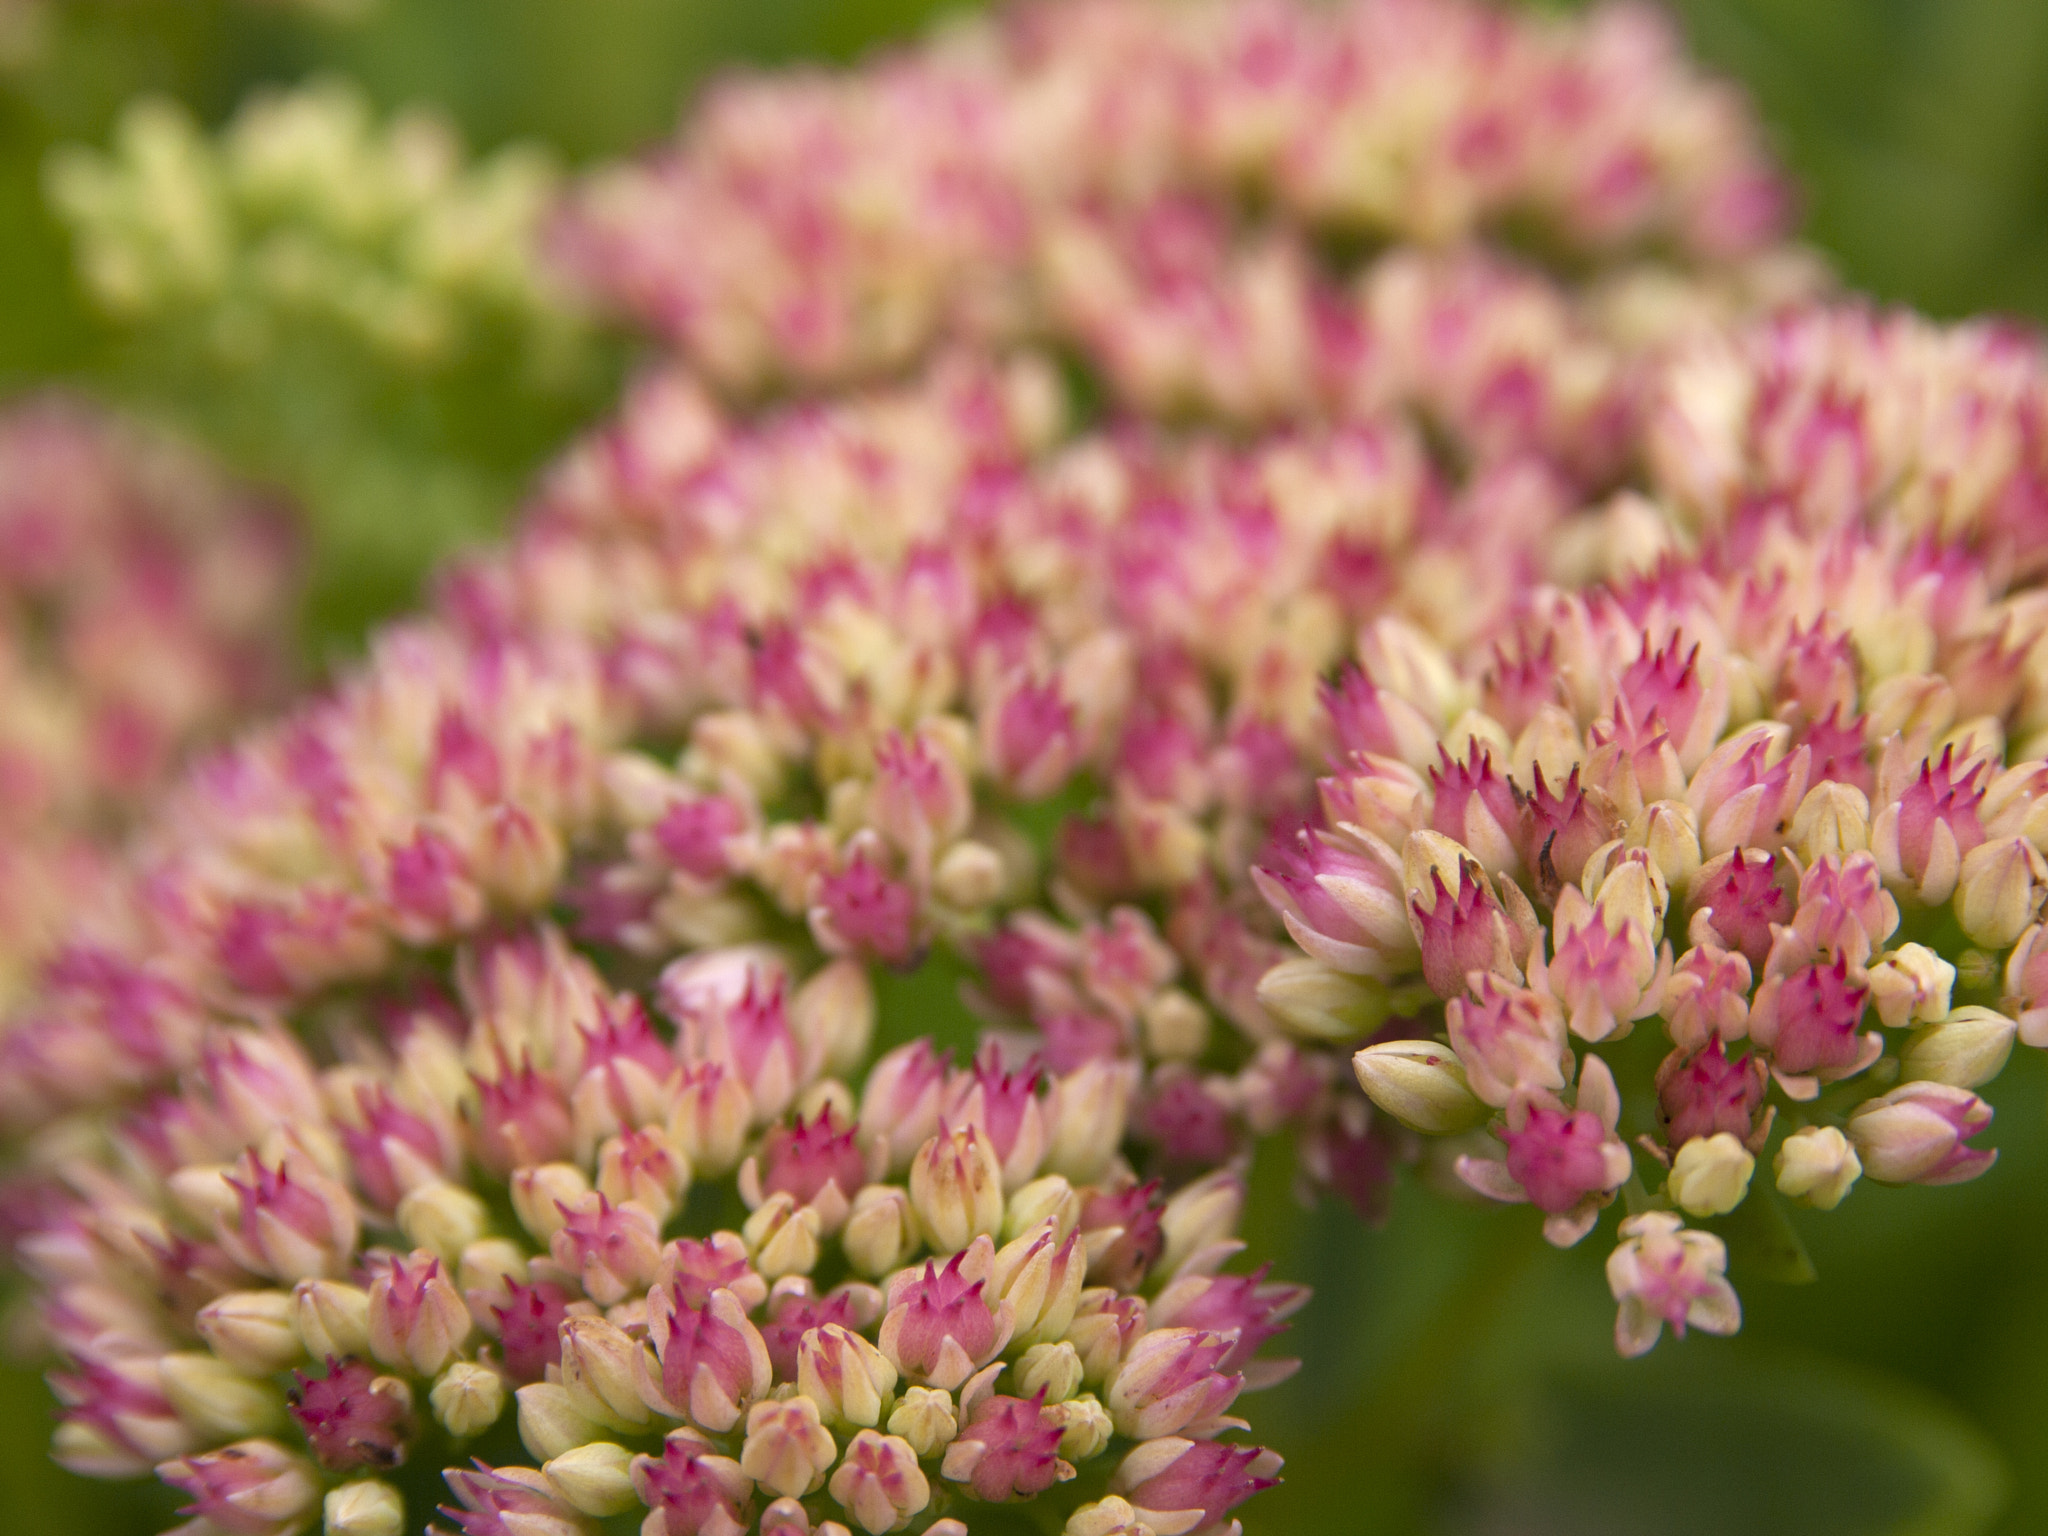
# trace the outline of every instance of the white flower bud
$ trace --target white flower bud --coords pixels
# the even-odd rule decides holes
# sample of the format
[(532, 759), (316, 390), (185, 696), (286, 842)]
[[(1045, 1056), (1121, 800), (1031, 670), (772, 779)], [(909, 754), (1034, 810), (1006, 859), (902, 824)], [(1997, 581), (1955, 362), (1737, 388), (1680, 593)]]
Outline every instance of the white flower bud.
[(496, 1371), (475, 1362), (457, 1361), (448, 1366), (430, 1389), (429, 1402), (436, 1419), (450, 1434), (460, 1438), (473, 1437), (497, 1421), (506, 1407), (508, 1392), (504, 1377)]
[(305, 1354), (294, 1320), (295, 1309), (291, 1293), (275, 1289), (227, 1293), (199, 1309), (194, 1327), (213, 1352), (235, 1369), (253, 1377), (273, 1374), (297, 1362)]
[(1070, 1342), (1063, 1342), (1035, 1345), (1025, 1351), (1014, 1367), (1018, 1395), (1029, 1397), (1043, 1390), (1046, 1403), (1059, 1403), (1073, 1397), (1082, 1385), (1084, 1370), (1079, 1353)]
[(1833, 1127), (1806, 1127), (1791, 1134), (1780, 1146), (1775, 1161), (1777, 1190), (1789, 1198), (1800, 1200), (1819, 1209), (1830, 1210), (1837, 1206), (1860, 1176), (1862, 1169), (1856, 1150), (1841, 1130)]
[(231, 1439), (257, 1434), (280, 1423), (282, 1406), (276, 1391), (264, 1382), (254, 1381), (208, 1351), (166, 1353), (158, 1363), (158, 1379), (163, 1395), (180, 1417), (198, 1433), (216, 1439)]
[(1731, 1132), (1720, 1132), (1708, 1137), (1693, 1137), (1678, 1149), (1666, 1186), (1673, 1200), (1681, 1209), (1699, 1218), (1726, 1214), (1746, 1198), (1756, 1159)]
[(1953, 1010), (1944, 1019), (1920, 1027), (1909, 1037), (1901, 1062), (1904, 1079), (1931, 1081), (1959, 1088), (1973, 1088), (1996, 1077), (2008, 1060), (2017, 1029), (2015, 1021), (1989, 1008), (1973, 1005)]
[(415, 1187), (402, 1198), (395, 1213), (401, 1231), (416, 1249), (426, 1249), (452, 1264), (489, 1229), (489, 1214), (483, 1201), (472, 1192), (441, 1180)]
[(404, 1529), (404, 1504), (399, 1490), (387, 1483), (375, 1480), (363, 1480), (342, 1485), (325, 1494), (323, 1508), (325, 1536), (400, 1536)]
[(515, 1212), (524, 1228), (543, 1246), (567, 1223), (564, 1207), (574, 1209), (579, 1198), (590, 1192), (591, 1186), (580, 1168), (568, 1163), (554, 1163), (515, 1170), (510, 1181), (510, 1195)]
[(295, 1325), (306, 1351), (315, 1362), (369, 1353), (369, 1292), (340, 1281), (310, 1280), (300, 1282), (292, 1291)]
[(598, 1441), (575, 1448), (547, 1462), (542, 1471), (564, 1501), (579, 1512), (600, 1519), (638, 1508), (640, 1501), (629, 1476), (634, 1453), (613, 1442)]
[(1386, 1041), (1360, 1050), (1353, 1057), (1354, 1074), (1373, 1103), (1399, 1122), (1425, 1134), (1440, 1135), (1466, 1130), (1484, 1122), (1492, 1112), (1470, 1089), (1465, 1070), (1450, 1047), (1427, 1040)]
[(936, 1388), (913, 1386), (906, 1389), (890, 1415), (886, 1425), (888, 1432), (907, 1441), (921, 1458), (929, 1458), (952, 1441), (957, 1432), (957, 1417), (950, 1393)]

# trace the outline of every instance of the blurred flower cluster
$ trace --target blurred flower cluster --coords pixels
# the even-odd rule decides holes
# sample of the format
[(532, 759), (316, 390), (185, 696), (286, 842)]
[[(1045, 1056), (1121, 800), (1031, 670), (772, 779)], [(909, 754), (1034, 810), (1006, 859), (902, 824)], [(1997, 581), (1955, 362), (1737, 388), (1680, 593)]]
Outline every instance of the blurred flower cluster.
[(278, 697), (289, 678), (296, 549), (283, 509), (229, 484), (188, 448), (71, 400), (53, 397), (16, 402), (0, 412), (0, 811), (0, 1008), (12, 1006), (43, 959), (94, 917), (112, 880), (113, 845), (190, 751)]
[[(1375, 1215), (1400, 1164), (1541, 1212), (1553, 1241), (1577, 1242), (1624, 1196), (1611, 1275), (1626, 1353), (1673, 1327), (1735, 1328), (1723, 1233), (1776, 1196), (1829, 1207), (1857, 1181), (1954, 1181), (1986, 1166), (1980, 1087), (2019, 1037), (2048, 1044), (2040, 602), (2048, 373), (2031, 339), (1825, 303), (1745, 109), (1632, 6), (1535, 19), (1450, 0), (1195, 4), (1081, 0), (1013, 11), (853, 73), (732, 81), (653, 159), (595, 173), (551, 217), (553, 249), (595, 298), (646, 327), (667, 352), (545, 475), (511, 539), (449, 567), (426, 614), (380, 632), (362, 666), (189, 774), (140, 834), (103, 929), (74, 934), (0, 1054), (0, 1113), (25, 1154), (4, 1213), (60, 1369), (59, 1457), (98, 1476), (156, 1472), (188, 1497), (194, 1536), (395, 1536), (442, 1512), (466, 1536), (562, 1536), (638, 1519), (647, 1536), (966, 1530), (1016, 1500), (1071, 1536), (1222, 1534), (1280, 1466), (1235, 1414), (1289, 1366), (1262, 1353), (1307, 1294), (1244, 1262), (1235, 1232), (1258, 1139), (1291, 1136), (1304, 1183)], [(414, 291), (533, 295), (540, 186), (471, 196), (436, 140), (323, 93), (249, 109), (216, 150), (165, 118), (137, 118), (122, 159), (59, 170), (93, 273), (131, 300), (241, 318), (305, 299), (406, 346)]]
[(280, 328), (326, 325), (409, 367), (435, 367), (477, 344), (478, 334), (495, 327), (540, 355), (570, 345), (580, 324), (537, 259), (534, 231), (552, 196), (556, 174), (545, 151), (517, 144), (469, 165), (449, 124), (426, 112), (403, 113), (380, 125), (364, 97), (348, 83), (332, 79), (252, 98), (213, 139), (176, 102), (140, 98), (124, 112), (109, 152), (68, 145), (49, 165), (51, 202), (76, 234), (79, 268), (95, 301), (125, 323), (186, 326), (225, 359), (247, 366), (275, 345)]

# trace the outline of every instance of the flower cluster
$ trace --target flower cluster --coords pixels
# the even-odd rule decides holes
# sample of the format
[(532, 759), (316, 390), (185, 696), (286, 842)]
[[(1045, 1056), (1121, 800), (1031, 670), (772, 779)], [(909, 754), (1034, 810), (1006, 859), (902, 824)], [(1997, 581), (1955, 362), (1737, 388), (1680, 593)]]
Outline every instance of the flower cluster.
[[(1131, 399), (1151, 410), (1195, 406), (1256, 418), (1301, 410), (1357, 388), (1372, 341), (1343, 273), (1362, 244), (1389, 239), (1438, 249), (1490, 231), (1524, 231), (1532, 243), (1602, 260), (1655, 251), (1689, 264), (1725, 265), (1762, 254), (1781, 236), (1785, 198), (1738, 97), (1690, 71), (1655, 12), (1610, 4), (1581, 19), (1534, 19), (1459, 0), (1355, 0), (1340, 6), (1095, 0), (1023, 7), (847, 78), (800, 74), (722, 86), (669, 153), (594, 178), (560, 233), (562, 252), (597, 293), (676, 343), (708, 376), (733, 389), (840, 383), (900, 367), (948, 337), (987, 344), (1046, 334), (1083, 343)], [(1581, 390), (1600, 382), (1562, 360)]]
[(365, 97), (344, 82), (329, 80), (253, 98), (213, 140), (175, 103), (146, 97), (126, 109), (109, 152), (68, 145), (52, 156), (47, 180), (52, 204), (76, 235), (78, 270), (95, 301), (121, 321), (187, 329), (215, 354), (242, 365), (266, 355), (284, 334), (314, 325), (349, 336), (375, 355), (413, 366), (435, 367), (475, 347), (482, 335), (503, 333), (539, 357), (571, 343), (582, 323), (538, 258), (537, 232), (557, 176), (545, 152), (519, 144), (467, 165), (451, 127), (430, 113), (408, 112), (380, 125)]
[(1274, 851), (1259, 880), (1302, 952), (1261, 984), (1269, 1008), (1330, 1039), (1367, 1032), (1399, 1000), (1400, 1029), (1356, 1053), (1356, 1074), (1378, 1106), (1439, 1142), (1447, 1168), (1484, 1196), (1537, 1206), (1553, 1243), (1577, 1243), (1619, 1195), (1630, 1210), (1609, 1268), (1623, 1353), (1649, 1349), (1664, 1324), (1731, 1332), (1740, 1322), (1721, 1236), (1682, 1226), (1779, 1197), (1829, 1210), (1859, 1182), (1942, 1184), (1977, 1177), (1996, 1156), (1973, 1142), (1992, 1114), (1975, 1090), (1999, 1073), (2015, 1041), (2046, 1046), (2040, 915), (2048, 884), (2040, 651), (2041, 421), (2048, 371), (2038, 346), (2006, 333), (1846, 310), (1799, 313), (1672, 358), (1651, 417), (1655, 488), (1677, 512), (1663, 556), (1636, 576), (1577, 594), (1537, 590), (1492, 643), (1390, 667), (1370, 656), (1329, 691), (1332, 767), (1315, 821)]
[(0, 784), (0, 1006), (12, 1006), (44, 956), (90, 918), (112, 878), (108, 849), (188, 752), (277, 695), (286, 680), (295, 549), (282, 510), (232, 487), (184, 447), (67, 399), (21, 401), (0, 412)]

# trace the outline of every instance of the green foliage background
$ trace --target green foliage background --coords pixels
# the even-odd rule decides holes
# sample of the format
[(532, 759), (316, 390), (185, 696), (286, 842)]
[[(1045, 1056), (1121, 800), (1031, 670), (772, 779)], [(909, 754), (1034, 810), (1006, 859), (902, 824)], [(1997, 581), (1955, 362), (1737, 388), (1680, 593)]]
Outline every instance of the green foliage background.
[[(1954, 1536), (2048, 1531), (2048, 1065), (2027, 1053), (1992, 1088), (2003, 1160), (1980, 1182), (1954, 1190), (1864, 1190), (1833, 1214), (1800, 1213), (1801, 1234), (1825, 1285), (1796, 1287), (1737, 1274), (1749, 1315), (1738, 1339), (1666, 1341), (1644, 1362), (1616, 1361), (1598, 1247), (1559, 1255), (1524, 1221), (1402, 1189), (1382, 1230), (1294, 1202), (1287, 1147), (1262, 1153), (1246, 1234), (1282, 1273), (1319, 1289), (1293, 1340), (1308, 1364), (1294, 1381), (1252, 1404), (1260, 1435), (1288, 1456), (1287, 1485), (1250, 1507), (1252, 1532), (1442, 1532), (1449, 1536), (1761, 1535)], [(169, 92), (215, 123), (253, 86), (339, 70), (387, 105), (442, 103), (478, 148), (532, 135), (575, 162), (617, 153), (667, 130), (690, 87), (722, 63), (845, 56), (923, 25), (936, 0), (384, 0), (367, 22), (342, 28), (227, 0), (60, 0), (53, 55), (34, 74), (0, 79), (0, 391), (63, 380), (197, 429), (245, 472), (281, 482), (310, 510), (317, 577), (308, 638), (318, 659), (347, 653), (373, 618), (409, 602), (435, 558), (501, 522), (533, 467), (610, 396), (624, 351), (541, 401), (509, 388), (489, 358), (449, 375), (405, 379), (314, 348), (258, 375), (223, 379), (137, 347), (93, 319), (71, 278), (66, 240), (41, 207), (40, 164), (54, 141), (103, 142), (122, 102), (140, 88)], [(2048, 320), (2048, 4), (2041, 0), (1677, 0), (1698, 52), (1748, 83), (1805, 190), (1809, 232), (1852, 285), (1947, 316), (1992, 309)], [(44, 1459), (50, 1400), (33, 1373), (0, 1372), (0, 1530), (114, 1536), (175, 1523), (160, 1490), (71, 1479)]]

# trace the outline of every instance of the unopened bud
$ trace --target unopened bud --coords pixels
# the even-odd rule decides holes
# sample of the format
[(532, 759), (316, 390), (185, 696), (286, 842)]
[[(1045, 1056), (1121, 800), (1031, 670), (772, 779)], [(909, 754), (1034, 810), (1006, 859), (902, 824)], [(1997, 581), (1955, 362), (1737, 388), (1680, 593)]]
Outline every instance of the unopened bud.
[(755, 1269), (769, 1281), (791, 1274), (808, 1274), (816, 1267), (820, 1252), (821, 1217), (813, 1206), (799, 1206), (792, 1194), (778, 1191), (750, 1215), (740, 1231)]
[(164, 1397), (176, 1412), (194, 1431), (216, 1440), (250, 1435), (275, 1426), (282, 1417), (282, 1404), (274, 1388), (243, 1375), (221, 1359), (206, 1351), (165, 1353), (158, 1363), (158, 1381)]
[(429, 1391), (429, 1403), (436, 1419), (450, 1434), (459, 1438), (473, 1437), (496, 1422), (502, 1414), (507, 1402), (507, 1387), (504, 1377), (497, 1371), (475, 1362), (457, 1361), (448, 1366)]
[(1001, 1236), (1006, 1241), (1013, 1239), (1049, 1220), (1053, 1221), (1062, 1238), (1078, 1224), (1081, 1208), (1080, 1196), (1068, 1180), (1058, 1175), (1047, 1175), (1024, 1186), (1014, 1193), (1007, 1202)]
[(1917, 1022), (1930, 1023), (1947, 1016), (1957, 968), (1924, 945), (1909, 942), (1869, 965), (1866, 981), (1872, 1002), (1884, 1026), (1898, 1028)]
[(401, 1536), (404, 1529), (404, 1507), (402, 1495), (390, 1484), (376, 1480), (363, 1480), (342, 1485), (327, 1492), (323, 1503), (324, 1536)]
[(607, 1139), (599, 1149), (596, 1187), (614, 1206), (630, 1201), (649, 1211), (658, 1223), (665, 1223), (688, 1192), (691, 1176), (689, 1161), (660, 1126), (647, 1126)]
[(578, 1200), (591, 1191), (590, 1183), (580, 1168), (568, 1163), (552, 1163), (516, 1170), (511, 1177), (509, 1190), (514, 1211), (529, 1234), (542, 1244), (548, 1244), (567, 1222), (566, 1208), (573, 1208)]
[(520, 1387), (515, 1394), (518, 1406), (517, 1422), (522, 1443), (537, 1462), (549, 1462), (577, 1447), (602, 1438), (603, 1430), (579, 1411), (567, 1390), (558, 1384), (542, 1382)]
[(1645, 849), (1669, 889), (1681, 890), (1687, 887), (1699, 870), (1702, 861), (1696, 812), (1682, 800), (1659, 800), (1645, 807), (1628, 829), (1627, 845)]
[(920, 1241), (916, 1228), (916, 1222), (907, 1193), (895, 1185), (868, 1185), (861, 1189), (853, 1201), (850, 1213), (839, 1239), (852, 1267), (861, 1274), (877, 1278), (898, 1268), (916, 1253)]
[(1968, 1089), (1989, 1081), (2002, 1070), (2011, 1052), (2017, 1028), (2015, 1021), (1987, 1007), (1967, 1006), (1953, 1010), (1943, 1020), (1920, 1027), (1909, 1038), (1900, 1063), (1905, 1080), (1923, 1080)]
[(870, 1428), (881, 1423), (890, 1406), (899, 1375), (894, 1365), (871, 1342), (839, 1324), (827, 1324), (807, 1331), (799, 1342), (797, 1354), (797, 1390), (817, 1404), (822, 1417), (831, 1424)]
[(395, 1212), (400, 1230), (415, 1248), (427, 1250), (452, 1265), (469, 1245), (479, 1240), (489, 1228), (488, 1211), (483, 1201), (472, 1192), (442, 1181), (434, 1181), (414, 1188), (402, 1198)]
[(1242, 1178), (1234, 1172), (1223, 1170), (1191, 1183), (1173, 1195), (1160, 1213), (1160, 1230), (1165, 1247), (1149, 1273), (1157, 1280), (1169, 1280), (1191, 1257), (1230, 1237), (1243, 1207), (1245, 1188)]
[(957, 1417), (951, 1394), (936, 1388), (913, 1386), (907, 1388), (888, 1418), (886, 1427), (890, 1433), (905, 1440), (920, 1458), (928, 1458), (950, 1443), (957, 1433)]
[(1464, 1067), (1449, 1047), (1429, 1040), (1401, 1040), (1378, 1043), (1354, 1053), (1353, 1068), (1363, 1089), (1376, 1106), (1409, 1128), (1431, 1135), (1452, 1134), (1482, 1124), (1492, 1111), (1471, 1090)]
[(1114, 1437), (1115, 1427), (1109, 1412), (1093, 1394), (1084, 1394), (1047, 1407), (1047, 1412), (1062, 1428), (1059, 1450), (1062, 1457), (1074, 1462), (1084, 1461), (1099, 1455)]
[(1954, 904), (1961, 927), (1973, 941), (1990, 949), (2008, 948), (2033, 920), (2039, 907), (2044, 886), (2048, 886), (2048, 862), (2027, 838), (2016, 837), (1983, 844), (1963, 856)]
[(867, 1060), (876, 1022), (877, 1004), (865, 967), (853, 959), (842, 958), (830, 962), (795, 991), (788, 1003), (788, 1025), (808, 1059), (819, 1063), (825, 1074), (843, 1077), (857, 1073)]
[(831, 1497), (871, 1536), (902, 1528), (927, 1507), (931, 1497), (930, 1483), (918, 1463), (917, 1453), (905, 1440), (864, 1429), (855, 1436), (828, 1486)]
[(374, 1281), (369, 1294), (369, 1341), (371, 1352), (380, 1362), (424, 1376), (434, 1376), (454, 1357), (474, 1325), (466, 1303), (442, 1271), (440, 1261), (422, 1249), (395, 1260)]
[(1137, 1075), (1133, 1065), (1110, 1058), (1095, 1058), (1059, 1079), (1047, 1107), (1048, 1137), (1044, 1167), (1077, 1183), (1094, 1183), (1105, 1175), (1123, 1139), (1129, 1103)]
[(223, 1361), (248, 1376), (264, 1376), (280, 1371), (300, 1360), (304, 1352), (294, 1320), (295, 1309), (291, 1293), (281, 1290), (233, 1292), (216, 1298), (198, 1311), (194, 1325), (200, 1336)]
[(936, 894), (949, 906), (968, 912), (989, 906), (1001, 897), (1007, 883), (1007, 872), (1001, 854), (987, 844), (972, 840), (965, 840), (951, 847), (940, 859), (934, 872), (933, 887)]
[(1870, 809), (1867, 797), (1856, 786), (1831, 778), (1816, 785), (1807, 792), (1794, 815), (1788, 841), (1800, 857), (1804, 866), (1810, 868), (1828, 856), (1841, 858), (1868, 848)]
[(838, 1454), (836, 1444), (822, 1423), (816, 1402), (801, 1395), (782, 1400), (756, 1402), (747, 1414), (746, 1435), (739, 1460), (741, 1469), (761, 1487), (788, 1498), (804, 1498), (821, 1487)]
[(1792, 1133), (1781, 1145), (1775, 1157), (1776, 1187), (1782, 1194), (1826, 1211), (1836, 1207), (1861, 1175), (1862, 1167), (1855, 1148), (1841, 1130), (1833, 1127), (1806, 1127)]
[(369, 1297), (367, 1291), (340, 1281), (313, 1280), (300, 1282), (292, 1291), (295, 1326), (308, 1354), (315, 1361), (369, 1353)]
[(1257, 985), (1256, 1000), (1277, 1023), (1299, 1038), (1320, 1042), (1342, 1042), (1367, 1036), (1384, 1024), (1391, 1010), (1385, 985), (1340, 971), (1318, 960), (1298, 956), (1278, 963), (1266, 972)]
[(1206, 1051), (1210, 1034), (1210, 1016), (1200, 1002), (1179, 988), (1166, 988), (1149, 998), (1140, 1013), (1146, 1055), (1156, 1060), (1196, 1060)]
[(1691, 1139), (1678, 1149), (1666, 1186), (1673, 1200), (1680, 1208), (1697, 1217), (1719, 1216), (1733, 1210), (1746, 1198), (1756, 1159), (1735, 1135), (1726, 1131)]
[(963, 1250), (978, 1236), (999, 1231), (1004, 1211), (1001, 1166), (989, 1138), (973, 1124), (945, 1131), (927, 1141), (912, 1162), (909, 1179), (910, 1197), (922, 1229), (934, 1250), (943, 1255)]
[(1045, 1402), (1058, 1403), (1073, 1397), (1082, 1385), (1084, 1369), (1079, 1353), (1071, 1342), (1034, 1345), (1025, 1351), (1014, 1367), (1020, 1396), (1034, 1396), (1042, 1393)]
[(640, 1506), (629, 1475), (634, 1453), (615, 1443), (598, 1441), (575, 1448), (547, 1462), (542, 1471), (561, 1499), (582, 1514), (601, 1519), (627, 1512)]

